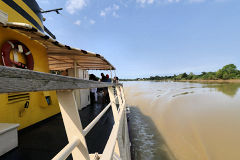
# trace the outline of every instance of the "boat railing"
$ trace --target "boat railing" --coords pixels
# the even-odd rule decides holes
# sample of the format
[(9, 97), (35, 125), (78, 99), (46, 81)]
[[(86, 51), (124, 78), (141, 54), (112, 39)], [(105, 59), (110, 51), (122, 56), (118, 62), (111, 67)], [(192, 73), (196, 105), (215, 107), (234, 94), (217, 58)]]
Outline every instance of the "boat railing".
[[(130, 160), (130, 145), (128, 131), (126, 112), (126, 103), (122, 84), (118, 84), (85, 80), (82, 80), (77, 78), (57, 75), (21, 69), (10, 67), (0, 66), (0, 93), (26, 92), (45, 91), (56, 90), (57, 95), (62, 116), (69, 143), (52, 159), (57, 160), (65, 160), (71, 153), (74, 160), (94, 160), (92, 159), (101, 160)], [(110, 103), (101, 111), (99, 115), (83, 129), (78, 111), (77, 103), (76, 103), (74, 95), (74, 89), (100, 88), (104, 88), (104, 86), (108, 88)], [(97, 123), (111, 106), (114, 120), (114, 124), (106, 145), (102, 154), (97, 153), (90, 154), (88, 150), (85, 137), (89, 132)], [(116, 96), (114, 93), (114, 87), (116, 90)], [(119, 107), (117, 109), (117, 103)]]

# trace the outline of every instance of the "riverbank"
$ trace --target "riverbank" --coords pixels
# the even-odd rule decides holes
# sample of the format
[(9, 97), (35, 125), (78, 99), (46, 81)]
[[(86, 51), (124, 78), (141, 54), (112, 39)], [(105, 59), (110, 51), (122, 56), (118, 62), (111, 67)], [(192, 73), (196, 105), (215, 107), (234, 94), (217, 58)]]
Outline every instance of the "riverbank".
[(240, 83), (240, 79), (236, 79), (222, 80), (223, 79), (215, 80), (204, 80), (199, 79), (195, 80), (177, 80), (177, 82), (193, 82), (208, 83)]
[(215, 80), (209, 80), (197, 79), (195, 80), (120, 80), (123, 81), (159, 81), (159, 82), (163, 81), (167, 81), (182, 82), (189, 82), (204, 83), (240, 83), (240, 79), (233, 79), (225, 80), (221, 79)]

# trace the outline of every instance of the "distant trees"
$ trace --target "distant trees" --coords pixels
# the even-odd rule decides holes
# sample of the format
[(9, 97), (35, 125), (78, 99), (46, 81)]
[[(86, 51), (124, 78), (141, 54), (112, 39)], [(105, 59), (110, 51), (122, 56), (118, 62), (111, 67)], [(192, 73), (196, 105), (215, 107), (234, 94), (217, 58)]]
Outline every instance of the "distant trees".
[(223, 68), (218, 70), (216, 73), (217, 78), (220, 79), (225, 79), (223, 80), (230, 79), (235, 79), (240, 77), (239, 73), (239, 69), (238, 71), (237, 68), (234, 64), (230, 64), (223, 67)]
[(144, 78), (144, 80), (198, 80), (196, 79), (205, 80), (216, 80), (221, 79), (225, 80), (230, 79), (240, 79), (240, 72), (237, 68), (236, 65), (232, 64), (227, 64), (229, 65), (225, 65), (222, 69), (220, 69), (216, 72), (202, 72), (201, 74), (197, 75), (191, 72), (189, 74), (185, 73), (182, 73), (178, 75), (168, 76), (152, 76), (149, 78)]
[(237, 68), (236, 65), (232, 64), (227, 64), (229, 65), (225, 65), (222, 69), (220, 69), (215, 72), (202, 72), (201, 74), (197, 75), (191, 72), (189, 74), (185, 73), (182, 73), (178, 75), (168, 76), (151, 76), (148, 78), (127, 79), (122, 79), (123, 81), (125, 80), (129, 81), (142, 80), (216, 80), (220, 79), (224, 80), (231, 79), (240, 79), (240, 72)]

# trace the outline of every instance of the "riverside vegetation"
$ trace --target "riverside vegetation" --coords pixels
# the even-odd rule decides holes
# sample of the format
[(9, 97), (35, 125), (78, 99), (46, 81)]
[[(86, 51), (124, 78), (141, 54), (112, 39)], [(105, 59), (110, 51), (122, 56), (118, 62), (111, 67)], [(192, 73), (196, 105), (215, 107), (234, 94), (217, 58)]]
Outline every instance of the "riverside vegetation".
[(215, 72), (203, 72), (200, 74), (195, 74), (191, 72), (189, 74), (185, 73), (187, 72), (176, 75), (175, 73), (173, 76), (150, 76), (149, 78), (145, 78), (127, 79), (120, 79), (123, 81), (128, 81), (145, 80), (172, 80), (176, 81), (181, 80), (225, 80), (236, 79), (240, 79), (240, 70), (237, 69), (236, 65), (232, 64), (227, 64), (229, 65), (226, 65), (221, 69)]

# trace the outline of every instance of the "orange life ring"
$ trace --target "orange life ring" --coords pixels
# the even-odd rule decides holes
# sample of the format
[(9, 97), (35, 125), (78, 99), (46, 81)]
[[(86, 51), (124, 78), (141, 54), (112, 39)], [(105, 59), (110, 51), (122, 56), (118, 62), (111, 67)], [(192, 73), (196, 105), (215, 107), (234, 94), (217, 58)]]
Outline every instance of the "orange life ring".
[[(30, 51), (25, 45), (20, 42), (16, 40), (11, 40), (6, 42), (5, 42), (2, 47), (1, 51), (2, 55), (2, 58), (4, 66), (10, 66), (10, 67), (14, 66), (18, 68), (33, 70), (34, 66), (34, 62), (33, 57)], [(27, 64), (24, 64), (18, 61), (17, 53), (19, 52), (24, 54), (26, 58)], [(12, 61), (10, 58), (10, 54), (11, 50), (14, 50), (14, 58)]]

